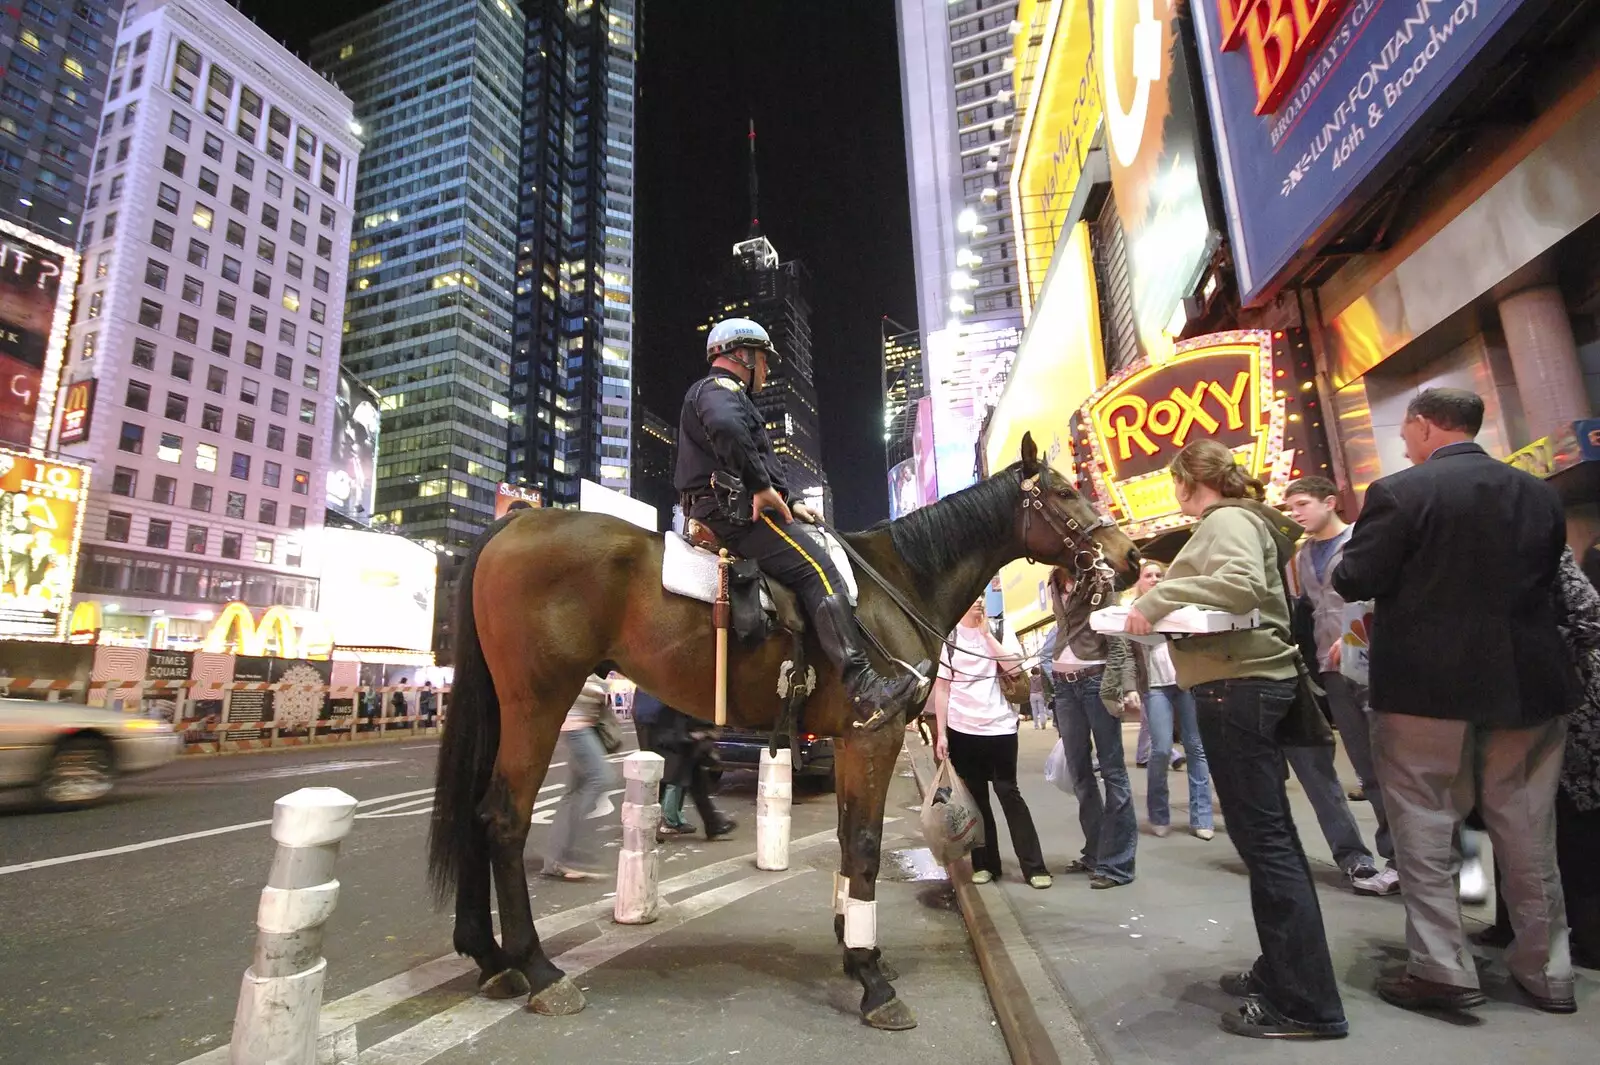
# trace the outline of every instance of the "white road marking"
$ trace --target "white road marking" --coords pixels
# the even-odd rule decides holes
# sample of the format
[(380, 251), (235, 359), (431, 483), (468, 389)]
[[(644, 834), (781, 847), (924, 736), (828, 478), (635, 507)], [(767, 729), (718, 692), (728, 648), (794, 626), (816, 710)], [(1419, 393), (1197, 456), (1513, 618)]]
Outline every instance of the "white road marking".
[[(328, 1033), (368, 1020), (409, 999), (476, 970), (475, 962), (450, 953), (323, 1005), (319, 1023), (321, 1032)], [(658, 888), (663, 898), (750, 868), (754, 851), (693, 869), (661, 882)], [(601, 900), (537, 919), (536, 930), (543, 941), (586, 923), (608, 917), (615, 907), (610, 898)], [(836, 830), (830, 829), (793, 840), (790, 847), (795, 854), (811, 847), (836, 842)], [(220, 1065), (228, 1060), (229, 1047), (223, 1044), (180, 1065)], [(885, 818), (885, 826), (900, 818)]]
[[(793, 869), (781, 872), (753, 874), (741, 880), (708, 890), (665, 909), (660, 919), (649, 925), (615, 927), (552, 960), (573, 979), (694, 919), (716, 911), (754, 893), (802, 874), (807, 870)], [(522, 1000), (490, 1000), (473, 996), (360, 1053), (359, 1065), (422, 1065), (526, 1007)]]

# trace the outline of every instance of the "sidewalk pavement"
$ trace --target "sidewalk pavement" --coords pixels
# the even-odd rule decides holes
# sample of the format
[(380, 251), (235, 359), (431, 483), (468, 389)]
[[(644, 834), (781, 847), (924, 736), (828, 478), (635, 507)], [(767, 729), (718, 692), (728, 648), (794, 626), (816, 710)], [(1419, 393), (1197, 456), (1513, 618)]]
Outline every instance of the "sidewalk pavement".
[[(1030, 987), (1032, 1003), (1050, 1029), (1050, 990), (1060, 995), (1054, 1006), (1074, 1017), (1093, 1050), (1074, 1037), (1031, 1052), (1025, 1060), (1147, 1065), (1182, 1065), (1210, 1061), (1346, 1065), (1404, 1054), (1406, 1065), (1458, 1065), (1470, 1061), (1514, 1061), (1518, 1064), (1594, 1062), (1600, 1030), (1600, 982), (1592, 971), (1579, 970), (1577, 1016), (1553, 1017), (1526, 1005), (1498, 960), (1483, 973), (1489, 1004), (1462, 1018), (1408, 1013), (1383, 1003), (1372, 989), (1377, 976), (1405, 963), (1402, 898), (1355, 896), (1339, 874), (1298, 781), (1289, 784), (1294, 816), (1320, 888), (1324, 920), (1351, 1030), (1348, 1039), (1310, 1042), (1249, 1040), (1221, 1032), (1217, 1016), (1238, 1004), (1216, 988), (1219, 975), (1249, 968), (1258, 952), (1244, 867), (1226, 834), (1225, 815), (1218, 810), (1216, 838), (1208, 844), (1187, 833), (1187, 782), (1181, 770), (1171, 774), (1172, 834), (1163, 840), (1150, 834), (1145, 815), (1146, 772), (1130, 766), (1138, 726), (1126, 725), (1125, 738), (1141, 830), (1136, 881), (1125, 887), (1093, 892), (1084, 877), (1059, 872), (1082, 848), (1075, 799), (1044, 781), (1043, 766), (1057, 734), (1024, 724), (1020, 732), (1019, 779), (1056, 881), (1050, 890), (1032, 890), (1021, 880), (1006, 828), (1000, 827), (1005, 876), (994, 884), (961, 892), (970, 930), (976, 917), (1001, 929), (1000, 944), (1017, 972), (1047, 972), (1054, 988)], [(923, 780), (931, 766), (931, 750), (908, 734), (908, 746)], [(1493, 920), (1492, 904), (1467, 908), (1469, 933)], [(1375, 824), (1369, 803), (1352, 805), (1369, 846)], [(1341, 778), (1348, 787), (1355, 777), (1340, 751)]]

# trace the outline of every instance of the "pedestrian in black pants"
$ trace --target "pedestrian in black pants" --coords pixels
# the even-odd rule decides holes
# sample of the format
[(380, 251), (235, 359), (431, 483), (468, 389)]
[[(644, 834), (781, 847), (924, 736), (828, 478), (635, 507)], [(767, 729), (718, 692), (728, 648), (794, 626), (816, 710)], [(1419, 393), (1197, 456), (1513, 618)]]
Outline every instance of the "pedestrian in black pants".
[(973, 883), (984, 884), (998, 878), (1002, 872), (996, 823), (989, 795), (991, 785), (1005, 813), (1013, 844), (1024, 877), (1032, 887), (1043, 889), (1051, 886), (1036, 829), (1017, 782), (1018, 714), (1000, 690), (1000, 670), (1012, 675), (1020, 671), (1023, 655), (1012, 637), (1003, 645), (988, 632), (981, 599), (963, 617), (943, 653), (932, 694), (938, 727), (935, 749), (936, 758), (949, 760), (979, 808), (984, 827), (984, 843), (972, 852)]

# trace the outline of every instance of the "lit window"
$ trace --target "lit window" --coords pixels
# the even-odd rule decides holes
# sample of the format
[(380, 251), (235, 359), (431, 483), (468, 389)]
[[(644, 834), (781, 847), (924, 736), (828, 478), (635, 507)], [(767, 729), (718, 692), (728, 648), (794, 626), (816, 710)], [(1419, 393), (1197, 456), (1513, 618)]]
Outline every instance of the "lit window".
[(80, 80), (86, 80), (86, 74), (82, 63), (76, 58), (69, 56), (64, 56), (62, 63), (62, 69), (68, 74)]
[(257, 538), (255, 545), (255, 561), (259, 563), (272, 563), (274, 551), (274, 540), (270, 538)]
[(195, 465), (199, 470), (207, 472), (215, 472), (217, 468), (218, 450), (215, 445), (207, 444), (201, 444), (196, 447)]
[(157, 456), (160, 460), (172, 463), (180, 463), (182, 459), (182, 437), (175, 434), (162, 433), (157, 450)]
[(287, 286), (285, 286), (282, 298), (282, 304), (285, 309), (294, 312), (299, 310), (300, 304), (300, 297), (297, 289)]
[(340, 60), (346, 60), (352, 57), (355, 50), (354, 45), (350, 44), (345, 44), (340, 48), (339, 57)]
[(193, 224), (202, 230), (211, 231), (214, 223), (214, 211), (208, 206), (197, 204), (194, 209), (192, 217)]

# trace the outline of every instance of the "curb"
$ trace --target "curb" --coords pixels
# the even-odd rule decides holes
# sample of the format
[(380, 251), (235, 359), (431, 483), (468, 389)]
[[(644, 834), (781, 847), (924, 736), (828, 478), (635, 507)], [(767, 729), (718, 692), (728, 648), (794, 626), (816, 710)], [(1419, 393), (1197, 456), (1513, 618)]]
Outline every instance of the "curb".
[[(1013, 1065), (1100, 1065), (1105, 1060), (1093, 1047), (1077, 1019), (1071, 1003), (1060, 990), (1050, 969), (1027, 939), (1009, 902), (994, 912), (971, 880), (971, 861), (964, 858), (947, 867), (992, 1006)], [(931, 751), (914, 747), (909, 739), (905, 749), (921, 795), (932, 772)]]
[(189, 761), (200, 761), (219, 757), (256, 756), (317, 751), (339, 750), (358, 747), (377, 746), (410, 741), (414, 742), (440, 739), (439, 735), (426, 735), (415, 737), (394, 735), (388, 736), (316, 743), (282, 744), (277, 746), (213, 751), (182, 750), (176, 757), (173, 764)]

